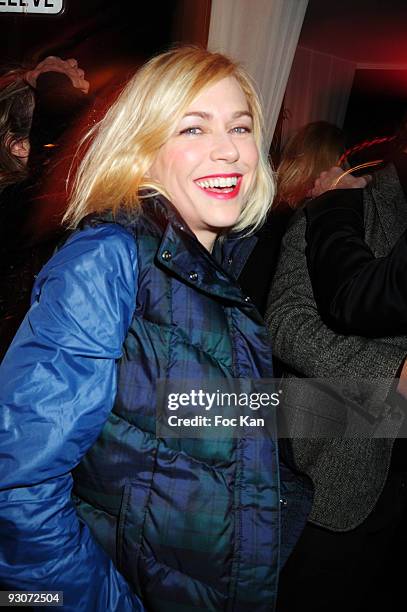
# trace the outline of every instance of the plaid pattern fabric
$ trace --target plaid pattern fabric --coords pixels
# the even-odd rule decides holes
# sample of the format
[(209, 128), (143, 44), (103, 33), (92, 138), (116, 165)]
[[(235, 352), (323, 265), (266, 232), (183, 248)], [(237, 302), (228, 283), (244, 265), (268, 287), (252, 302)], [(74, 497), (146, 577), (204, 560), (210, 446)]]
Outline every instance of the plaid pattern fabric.
[[(209, 378), (271, 377), (271, 352), (267, 333), (256, 310), (246, 302), (236, 282), (197, 241), (180, 220), (175, 210), (160, 197), (148, 202), (143, 213), (134, 218), (124, 214), (115, 220), (134, 234), (138, 251), (139, 282), (133, 319), (124, 346), (124, 356), (119, 365), (119, 386), (115, 406), (101, 436), (75, 473), (75, 491), (79, 511), (96, 537), (143, 600), (146, 609), (161, 612), (185, 612), (194, 610), (269, 611), (274, 608), (278, 571), (280, 528), (278, 460), (274, 440), (162, 440), (155, 437), (155, 383), (158, 378), (205, 380)], [(164, 250), (172, 254), (167, 260), (161, 257)], [(90, 219), (87, 223), (99, 223), (101, 219)], [(192, 271), (198, 279), (191, 280)]]

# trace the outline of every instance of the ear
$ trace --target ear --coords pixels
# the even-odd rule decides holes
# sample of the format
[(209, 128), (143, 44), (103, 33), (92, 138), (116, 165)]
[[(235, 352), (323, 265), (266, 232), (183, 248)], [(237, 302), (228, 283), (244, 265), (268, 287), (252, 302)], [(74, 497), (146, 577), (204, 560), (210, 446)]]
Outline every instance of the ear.
[(13, 141), (10, 147), (10, 152), (15, 156), (21, 159), (27, 159), (29, 155), (30, 149), (29, 139), (21, 139), (19, 140)]

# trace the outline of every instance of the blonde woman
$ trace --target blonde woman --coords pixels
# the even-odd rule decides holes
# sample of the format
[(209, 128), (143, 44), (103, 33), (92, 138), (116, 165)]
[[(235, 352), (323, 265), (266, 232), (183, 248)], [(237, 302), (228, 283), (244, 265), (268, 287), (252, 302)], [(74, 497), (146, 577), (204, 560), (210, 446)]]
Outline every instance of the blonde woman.
[[(1, 370), (2, 528), (7, 533), (1, 544), (0, 580), (4, 588), (65, 590), (65, 610), (138, 610), (137, 595), (148, 610), (273, 610), (280, 556), (283, 561), (303, 525), (305, 512), (293, 478), (286, 470), (281, 487), (295, 524), (283, 533), (284, 546), (280, 554), (280, 521), (286, 528), (288, 516), (281, 516), (276, 446), (273, 440), (163, 440), (155, 436), (155, 401), (157, 380), (258, 378), (271, 376), (271, 351), (261, 319), (234, 280), (244, 259), (245, 240), (228, 240), (227, 233), (251, 233), (263, 222), (273, 197), (274, 186), (262, 138), (262, 119), (258, 98), (246, 73), (225, 56), (194, 48), (183, 48), (155, 57), (138, 72), (90, 136), (90, 143), (78, 171), (70, 205), (65, 217), (75, 232), (39, 274), (33, 294), (33, 304), (5, 359)], [(71, 502), (72, 472), (75, 508)]]

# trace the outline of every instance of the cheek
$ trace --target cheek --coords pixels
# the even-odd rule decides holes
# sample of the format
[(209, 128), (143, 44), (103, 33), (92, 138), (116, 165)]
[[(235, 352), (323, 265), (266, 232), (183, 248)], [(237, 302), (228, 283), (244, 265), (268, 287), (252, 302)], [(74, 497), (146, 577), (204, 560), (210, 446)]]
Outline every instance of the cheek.
[(248, 163), (251, 167), (254, 173), (258, 165), (259, 159), (259, 154), (258, 149), (255, 143), (253, 143), (251, 147), (249, 149), (247, 153), (248, 159)]
[(247, 190), (252, 186), (255, 179), (256, 173), (258, 167), (259, 159), (259, 154), (257, 146), (253, 142), (251, 145), (246, 147), (244, 153), (244, 160), (248, 170), (248, 176), (249, 180), (246, 184), (246, 188)]
[(151, 169), (151, 175), (154, 177), (159, 179), (163, 182), (174, 182), (187, 176), (191, 173), (198, 162), (199, 156), (199, 152), (196, 147), (170, 147), (172, 148), (161, 152)]
[(197, 169), (199, 166), (199, 162), (200, 154), (195, 150), (190, 147), (187, 148), (179, 148), (175, 150), (172, 150), (171, 155), (167, 157), (167, 161), (165, 170), (167, 182), (167, 187), (174, 197), (179, 196), (181, 192), (191, 189), (192, 182), (197, 176)]
[(172, 152), (171, 161), (173, 167), (177, 174), (178, 175), (186, 176), (193, 172), (202, 156), (202, 152), (199, 147), (186, 146), (178, 148)]

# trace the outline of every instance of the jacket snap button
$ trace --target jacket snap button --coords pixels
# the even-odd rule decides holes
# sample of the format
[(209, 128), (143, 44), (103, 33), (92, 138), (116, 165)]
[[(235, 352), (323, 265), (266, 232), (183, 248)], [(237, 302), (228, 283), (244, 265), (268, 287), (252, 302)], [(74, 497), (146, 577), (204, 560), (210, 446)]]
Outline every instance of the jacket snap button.
[(198, 274), (195, 272), (190, 272), (189, 275), (190, 280), (193, 281), (197, 281), (198, 279)]
[(244, 299), (245, 302), (247, 303), (251, 302), (251, 298), (248, 296), (247, 295)]
[(166, 250), (164, 250), (161, 256), (164, 261), (169, 261), (171, 259), (172, 255), (170, 251)]
[(281, 505), (285, 507), (286, 505), (287, 507), (288, 503), (287, 499), (283, 498), (282, 498), (279, 500)]

